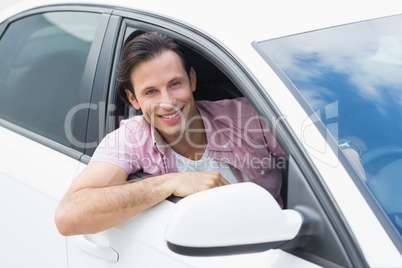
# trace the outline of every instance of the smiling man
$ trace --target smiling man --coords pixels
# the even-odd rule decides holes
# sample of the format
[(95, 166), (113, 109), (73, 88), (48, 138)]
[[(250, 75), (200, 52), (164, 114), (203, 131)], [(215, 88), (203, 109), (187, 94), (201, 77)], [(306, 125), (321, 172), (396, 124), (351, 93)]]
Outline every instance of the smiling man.
[[(257, 183), (269, 191), (280, 204), (281, 173), (274, 159), (287, 159), (285, 153), (251, 105), (245, 98), (213, 102), (205, 101), (194, 102), (193, 93), (196, 89), (196, 72), (190, 65), (180, 45), (169, 37), (156, 33), (145, 33), (128, 42), (124, 48), (118, 70), (118, 93), (123, 100), (138, 110), (142, 110), (143, 115), (122, 121), (120, 128), (106, 136), (96, 150), (89, 164), (75, 179), (59, 205), (55, 218), (59, 232), (64, 235), (95, 233), (112, 227), (142, 211), (159, 203), (171, 195), (184, 197), (200, 191), (237, 182), (250, 181)], [(128, 175), (140, 171), (153, 175), (145, 179), (133, 182), (127, 182)]]

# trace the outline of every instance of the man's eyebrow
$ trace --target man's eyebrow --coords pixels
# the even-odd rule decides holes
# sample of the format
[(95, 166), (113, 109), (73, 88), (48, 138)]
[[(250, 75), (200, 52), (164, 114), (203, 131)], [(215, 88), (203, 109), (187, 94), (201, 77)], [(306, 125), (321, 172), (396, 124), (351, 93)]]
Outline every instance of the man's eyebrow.
[(185, 76), (183, 75), (179, 75), (181, 76), (178, 76), (170, 80), (168, 83), (169, 84), (176, 80), (181, 80), (185, 79)]
[(169, 84), (175, 81), (175, 80), (179, 80), (183, 78), (180, 77), (177, 77), (172, 79), (167, 83)]

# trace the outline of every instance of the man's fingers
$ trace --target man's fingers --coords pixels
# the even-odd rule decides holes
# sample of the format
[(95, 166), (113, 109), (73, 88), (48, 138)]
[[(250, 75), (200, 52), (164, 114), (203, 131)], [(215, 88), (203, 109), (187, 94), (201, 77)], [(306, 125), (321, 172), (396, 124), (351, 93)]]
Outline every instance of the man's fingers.
[(223, 185), (229, 185), (230, 184), (227, 180), (223, 178)]
[(219, 186), (228, 185), (230, 184), (225, 178), (220, 175), (219, 178), (219, 184), (220, 182)]

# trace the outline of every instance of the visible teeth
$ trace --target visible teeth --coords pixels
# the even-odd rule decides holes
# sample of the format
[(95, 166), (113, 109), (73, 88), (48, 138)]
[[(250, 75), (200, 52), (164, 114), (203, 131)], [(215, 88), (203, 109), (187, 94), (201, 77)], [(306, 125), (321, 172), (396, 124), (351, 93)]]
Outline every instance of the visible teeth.
[(163, 116), (161, 115), (162, 118), (169, 119), (174, 117), (178, 115), (180, 111), (181, 110), (178, 111), (175, 113), (171, 115), (167, 116)]

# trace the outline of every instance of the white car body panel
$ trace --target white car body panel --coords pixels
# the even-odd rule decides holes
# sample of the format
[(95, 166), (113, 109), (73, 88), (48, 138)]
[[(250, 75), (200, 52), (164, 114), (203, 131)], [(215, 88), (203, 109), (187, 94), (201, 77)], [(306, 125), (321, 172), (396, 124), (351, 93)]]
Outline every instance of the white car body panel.
[(0, 180), (0, 209), (2, 216), (0, 223), (1, 251), (1, 267), (43, 267), (44, 259), (50, 267), (66, 267), (66, 238), (59, 235), (54, 222), (54, 213), (59, 202), (76, 174), (78, 162), (67, 156), (0, 126), (0, 161), (1, 165)]

